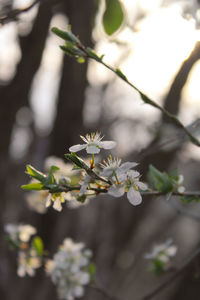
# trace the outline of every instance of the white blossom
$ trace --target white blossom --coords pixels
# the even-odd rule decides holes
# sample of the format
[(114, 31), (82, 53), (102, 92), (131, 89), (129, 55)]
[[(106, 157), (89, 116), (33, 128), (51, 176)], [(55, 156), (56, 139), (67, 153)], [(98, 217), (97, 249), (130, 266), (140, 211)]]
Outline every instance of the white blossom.
[(38, 213), (42, 214), (46, 213), (47, 209), (45, 205), (46, 199), (48, 195), (48, 192), (43, 190), (39, 191), (31, 191), (31, 192), (26, 194), (26, 200), (28, 205), (30, 209), (37, 212)]
[(67, 177), (74, 175), (73, 165), (70, 163), (66, 163), (61, 159), (55, 156), (51, 156), (46, 158), (44, 164), (44, 168), (46, 172), (49, 172), (50, 169), (53, 165), (58, 167), (59, 169), (54, 172), (54, 176), (56, 180), (59, 180), (61, 178), (65, 178), (69, 183), (70, 181), (71, 180)]
[(69, 238), (64, 240), (64, 241), (58, 252), (54, 255), (53, 260), (48, 260), (46, 266), (46, 271), (51, 277), (53, 283), (57, 285), (57, 289), (58, 295), (60, 299), (73, 300), (76, 298), (81, 298), (84, 294), (84, 285), (88, 284), (90, 280), (90, 276), (87, 268), (89, 264), (92, 253), (89, 249), (85, 249), (84, 243), (75, 243)]
[(87, 190), (89, 182), (90, 182), (91, 178), (89, 175), (85, 175), (83, 179), (80, 184), (81, 188), (80, 186), (79, 195), (80, 196), (84, 195)]
[(71, 152), (77, 152), (83, 149), (86, 149), (86, 152), (89, 154), (97, 154), (99, 153), (101, 148), (106, 149), (111, 149), (115, 147), (116, 146), (116, 142), (112, 141), (102, 141), (103, 137), (102, 135), (102, 138), (99, 132), (95, 133), (87, 134), (85, 137), (81, 136), (80, 135), (81, 139), (86, 143), (84, 144), (78, 144), (70, 147), (69, 150)]
[(25, 242), (25, 243), (29, 241), (32, 235), (36, 234), (36, 228), (28, 224), (27, 225), (19, 224), (20, 225), (12, 224), (6, 224), (5, 226), (5, 230), (9, 235), (11, 239), (15, 242), (22, 241), (20, 242)]
[[(87, 197), (84, 202), (81, 202), (77, 200), (78, 195), (79, 197), (79, 192), (77, 191), (70, 191), (65, 194), (66, 204), (68, 208), (72, 209), (76, 209), (82, 206), (89, 204), (89, 200)], [(92, 196), (91, 194), (90, 198), (92, 197), (96, 197), (94, 195)], [(90, 191), (88, 191), (88, 194), (90, 194)]]
[(114, 176), (120, 176), (120, 175), (125, 173), (129, 170), (138, 165), (137, 163), (133, 162), (126, 162), (122, 164), (121, 163), (121, 159), (116, 158), (112, 158), (111, 154), (106, 161), (104, 160), (103, 162), (105, 163), (101, 164), (101, 166), (103, 169), (103, 170), (101, 173), (102, 176), (106, 177), (111, 178)]
[(127, 190), (127, 196), (128, 200), (131, 204), (135, 206), (141, 204), (142, 200), (142, 197), (139, 191), (140, 190), (145, 190), (147, 189), (147, 185), (139, 180), (140, 173), (136, 171), (130, 170), (127, 173), (121, 174), (118, 178), (120, 182), (114, 184), (109, 188), (108, 193), (109, 194), (115, 197), (121, 197)]
[(147, 253), (144, 256), (145, 258), (150, 260), (157, 259), (161, 261), (165, 264), (168, 264), (173, 256), (175, 256), (177, 252), (177, 246), (173, 244), (173, 241), (170, 237), (166, 242), (158, 245), (155, 245), (152, 251), (153, 252)]
[(53, 202), (53, 208), (58, 211), (61, 211), (62, 209), (62, 202), (63, 204), (66, 200), (65, 197), (65, 193), (49, 193), (46, 199), (46, 204), (45, 202), (46, 207), (50, 207)]
[(19, 251), (18, 254), (18, 258), (17, 263), (18, 261), (18, 267), (17, 272), (18, 276), (23, 277), (27, 274), (27, 275), (31, 276), (31, 277), (35, 275), (35, 270), (41, 266), (41, 257), (38, 257), (35, 250), (31, 249), (30, 251)]

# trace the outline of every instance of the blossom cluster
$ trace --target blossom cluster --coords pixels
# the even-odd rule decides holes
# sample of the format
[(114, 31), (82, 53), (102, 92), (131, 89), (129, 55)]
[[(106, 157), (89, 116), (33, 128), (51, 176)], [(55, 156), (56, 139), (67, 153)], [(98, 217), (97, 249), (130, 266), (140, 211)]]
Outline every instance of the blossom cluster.
[(36, 234), (36, 228), (28, 224), (27, 225), (21, 224), (18, 225), (14, 224), (6, 224), (5, 227), (5, 231), (8, 235), (8, 240), (10, 241), (11, 245), (15, 247), (18, 251), (18, 256), (17, 260), (18, 266), (17, 272), (18, 276), (23, 277), (26, 275), (33, 276), (35, 275), (35, 270), (41, 266), (42, 262), (42, 258), (37, 252), (35, 248), (33, 243), (31, 244), (31, 240), (32, 236)]
[[(36, 190), (27, 196), (27, 201), (30, 208), (40, 213), (46, 212), (47, 208), (51, 206), (57, 211), (61, 211), (65, 202), (69, 208), (76, 208), (84, 204), (88, 203), (89, 199), (93, 198), (102, 192), (106, 192), (113, 197), (120, 197), (127, 193), (128, 200), (133, 206), (138, 205), (142, 202), (141, 191), (147, 190), (147, 185), (140, 181), (140, 173), (134, 169), (138, 164), (134, 162), (126, 162), (122, 163), (121, 159), (112, 157), (111, 155), (101, 163), (97, 163), (98, 159), (94, 156), (100, 153), (100, 149), (110, 150), (116, 146), (116, 142), (112, 141), (103, 141), (103, 137), (99, 132), (88, 134), (84, 137), (80, 136), (85, 143), (72, 146), (68, 150), (72, 153), (65, 157), (73, 163), (65, 163), (61, 159), (54, 157), (47, 158), (45, 162), (45, 171), (50, 174), (46, 175), (44, 174), (42, 178), (45, 184), (47, 179), (51, 178), (49, 186), (49, 183), (39, 190), (36, 182)], [(84, 161), (74, 153), (85, 149), (87, 153), (91, 155), (91, 159)], [(33, 178), (41, 181), (41, 173), (29, 166), (30, 171), (29, 173)], [(54, 190), (50, 190), (50, 189), (53, 185)], [(30, 190), (33, 186), (30, 183)]]
[(70, 238), (66, 238), (60, 247), (57, 253), (54, 255), (53, 260), (48, 260), (46, 264), (46, 272), (51, 278), (53, 282), (57, 287), (57, 291), (60, 299), (72, 300), (76, 298), (82, 297), (84, 294), (84, 286), (88, 284), (90, 281), (89, 264), (92, 253), (89, 249), (85, 249), (84, 243), (77, 243), (73, 242)]

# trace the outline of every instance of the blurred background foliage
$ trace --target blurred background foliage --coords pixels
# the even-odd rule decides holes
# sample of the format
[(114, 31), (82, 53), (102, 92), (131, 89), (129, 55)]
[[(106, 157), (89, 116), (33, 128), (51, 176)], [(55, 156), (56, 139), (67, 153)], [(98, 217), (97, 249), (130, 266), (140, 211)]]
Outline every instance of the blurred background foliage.
[[(170, 171), (176, 167), (184, 175), (186, 188), (191, 190), (200, 188), (200, 149), (193, 145), (154, 108), (143, 104), (138, 93), (117, 78), (102, 66), (93, 61), (80, 64), (66, 56), (59, 49), (59, 39), (50, 32), (50, 28), (54, 26), (65, 29), (68, 23), (85, 45), (95, 49), (99, 55), (104, 54), (104, 60), (116, 67), (120, 67), (129, 80), (172, 113), (178, 116), (185, 125), (195, 124), (189, 128), (198, 135), (198, 119), (200, 115), (199, 88), (200, 60), (200, 3), (196, 0), (185, 1), (179, 0), (124, 0), (120, 2), (113, 0), (100, 1), (94, 0), (41, 0), (28, 11), (18, 14), (9, 14), (15, 9), (23, 9), (33, 2), (23, 0), (0, 0), (0, 97), (1, 101), (0, 118), (0, 132), (1, 136), (0, 153), (0, 177), (1, 193), (0, 210), (1, 218), (0, 295), (3, 300), (20, 299), (56, 299), (55, 289), (41, 270), (35, 278), (20, 279), (16, 274), (16, 256), (10, 252), (4, 239), (3, 227), (5, 223), (29, 223), (35, 225), (52, 255), (64, 238), (69, 236), (77, 241), (82, 241), (94, 251), (94, 258), (97, 268), (97, 281), (114, 295), (118, 295), (122, 299), (140, 299), (154, 287), (163, 282), (169, 275), (163, 275), (158, 278), (147, 272), (147, 263), (144, 259), (144, 253), (150, 249), (152, 245), (169, 237), (173, 237), (178, 247), (178, 254), (174, 264), (180, 265), (199, 242), (200, 213), (199, 204), (181, 204), (175, 197), (168, 202), (161, 198), (153, 199), (146, 197), (140, 207), (134, 208), (124, 199), (111, 199), (107, 196), (103, 196), (76, 210), (68, 208), (59, 213), (51, 209), (44, 215), (40, 215), (28, 209), (25, 199), (25, 194), (19, 187), (29, 181), (24, 173), (26, 163), (30, 163), (39, 169), (43, 169), (45, 158), (52, 155), (62, 158), (70, 146), (79, 142), (79, 134), (99, 130), (107, 137), (117, 141), (118, 145), (113, 154), (140, 163), (139, 169), (145, 179), (149, 163), (154, 164), (160, 171)], [(153, 299), (200, 299), (199, 276), (199, 267), (197, 263), (194, 268), (189, 269)], [(89, 288), (84, 299), (106, 299), (106, 297)]]

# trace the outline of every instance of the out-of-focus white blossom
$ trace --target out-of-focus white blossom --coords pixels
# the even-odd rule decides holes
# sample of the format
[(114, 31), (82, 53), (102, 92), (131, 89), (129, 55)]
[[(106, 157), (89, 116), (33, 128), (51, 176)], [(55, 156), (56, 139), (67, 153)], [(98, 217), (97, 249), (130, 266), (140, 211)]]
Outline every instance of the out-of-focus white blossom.
[(81, 136), (80, 135), (81, 139), (86, 143), (84, 144), (78, 144), (70, 147), (69, 150), (71, 152), (77, 152), (82, 150), (85, 149), (88, 154), (97, 154), (99, 153), (101, 148), (106, 149), (106, 150), (114, 148), (116, 146), (116, 142), (112, 141), (101, 141), (103, 138), (99, 132), (94, 133), (88, 134), (85, 137)]
[(117, 183), (117, 182), (110, 187), (107, 193), (115, 197), (121, 197), (127, 190), (127, 196), (128, 200), (131, 204), (135, 206), (140, 204), (142, 201), (142, 197), (139, 191), (140, 190), (147, 190), (147, 185), (139, 180), (140, 174), (139, 172), (131, 170), (130, 170), (126, 173), (122, 174), (118, 176), (119, 183)]
[[(177, 251), (177, 247), (173, 242), (172, 238), (170, 238), (165, 241), (167, 242), (157, 245), (155, 245), (152, 251), (153, 252), (147, 253), (144, 255), (144, 259), (145, 258), (152, 261), (152, 263), (155, 263), (155, 268), (159, 266), (163, 271), (167, 270), (169, 268), (172, 257), (173, 257), (176, 255)], [(160, 262), (159, 264), (156, 262)]]
[(31, 277), (35, 275), (35, 270), (41, 266), (41, 257), (39, 257), (34, 249), (29, 250), (31, 251), (19, 251), (18, 254), (18, 258), (17, 263), (18, 261), (18, 267), (17, 272), (18, 276), (23, 277), (27, 274), (27, 275), (31, 276)]
[(46, 272), (50, 275), (53, 282), (57, 287), (58, 295), (60, 299), (72, 300), (76, 298), (82, 297), (84, 294), (84, 285), (87, 285), (90, 281), (90, 275), (88, 271), (88, 268), (92, 254), (92, 253), (89, 249), (85, 249), (84, 243), (74, 243), (70, 238), (65, 239), (58, 252), (54, 255), (53, 260), (48, 260), (46, 266)]
[(12, 224), (6, 224), (5, 226), (5, 230), (9, 235), (10, 239), (11, 239), (15, 242), (21, 241), (22, 242), (27, 243), (30, 239), (32, 235), (36, 234), (36, 228), (32, 226), (27, 224), (28, 225), (18, 224), (20, 225)]
[[(76, 209), (82, 206), (89, 204), (89, 200), (87, 197), (86, 200), (83, 202), (81, 202), (77, 200), (78, 196), (79, 196), (79, 192), (77, 191), (70, 191), (65, 194), (66, 202), (67, 207), (71, 209)], [(91, 191), (88, 191), (88, 195), (90, 192)], [(92, 196), (89, 197), (92, 198)]]
[(74, 175), (74, 169), (72, 172), (73, 166), (71, 163), (66, 163), (61, 159), (55, 156), (51, 156), (46, 158), (44, 164), (44, 168), (46, 172), (50, 172), (49, 171), (51, 167), (52, 166), (56, 166), (60, 169), (54, 172), (54, 176), (56, 180), (58, 180), (63, 177), (65, 177), (67, 178), (73, 175)]
[(45, 205), (47, 196), (48, 196), (48, 192), (44, 190), (40, 190), (42, 191), (31, 191), (31, 192), (26, 194), (26, 200), (28, 205), (30, 209), (37, 212), (38, 213), (42, 214), (46, 213), (47, 209)]
[(87, 190), (89, 182), (90, 182), (91, 178), (89, 175), (85, 175), (80, 184), (81, 188), (80, 186), (79, 194), (80, 196), (84, 195)]

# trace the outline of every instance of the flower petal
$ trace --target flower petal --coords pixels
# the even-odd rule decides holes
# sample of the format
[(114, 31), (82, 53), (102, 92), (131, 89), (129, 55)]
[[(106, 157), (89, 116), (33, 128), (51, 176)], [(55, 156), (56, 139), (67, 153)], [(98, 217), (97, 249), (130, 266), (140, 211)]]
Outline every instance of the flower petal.
[(128, 172), (128, 177), (130, 177), (130, 179), (134, 179), (140, 175), (141, 174), (137, 171), (131, 170), (129, 171)]
[(113, 169), (109, 168), (111, 167), (106, 167), (106, 169), (105, 167), (101, 173), (101, 175), (105, 177), (109, 177), (113, 175)]
[(88, 154), (98, 154), (100, 152), (100, 148), (97, 147), (99, 146), (93, 145), (87, 145), (87, 146), (86, 150)]
[(123, 163), (119, 168), (120, 173), (122, 170), (122, 172), (126, 172), (130, 169), (138, 165), (137, 163), (133, 162), (127, 162)]
[(132, 187), (131, 186), (127, 193), (127, 197), (129, 202), (133, 205), (135, 206), (140, 204), (142, 201), (142, 199), (141, 194)]
[(83, 145), (79, 144), (76, 144), (78, 145), (71, 146), (69, 149), (70, 152), (76, 152), (81, 151), (81, 150), (86, 148), (87, 146), (87, 144), (81, 144)]
[(47, 207), (49, 207), (51, 204), (51, 195), (49, 194), (46, 200), (45, 205)]
[(108, 191), (108, 195), (109, 194), (115, 197), (121, 197), (125, 192), (125, 187), (122, 185), (113, 185), (113, 187), (112, 185)]
[(59, 198), (56, 198), (55, 202), (54, 200), (53, 208), (58, 211), (61, 211), (62, 210), (62, 206)]
[(105, 149), (111, 149), (115, 147), (116, 146), (116, 142), (112, 141), (102, 141), (104, 142), (99, 142), (99, 146)]
[(142, 190), (147, 190), (148, 188), (148, 186), (144, 183), (140, 181), (134, 183)]

